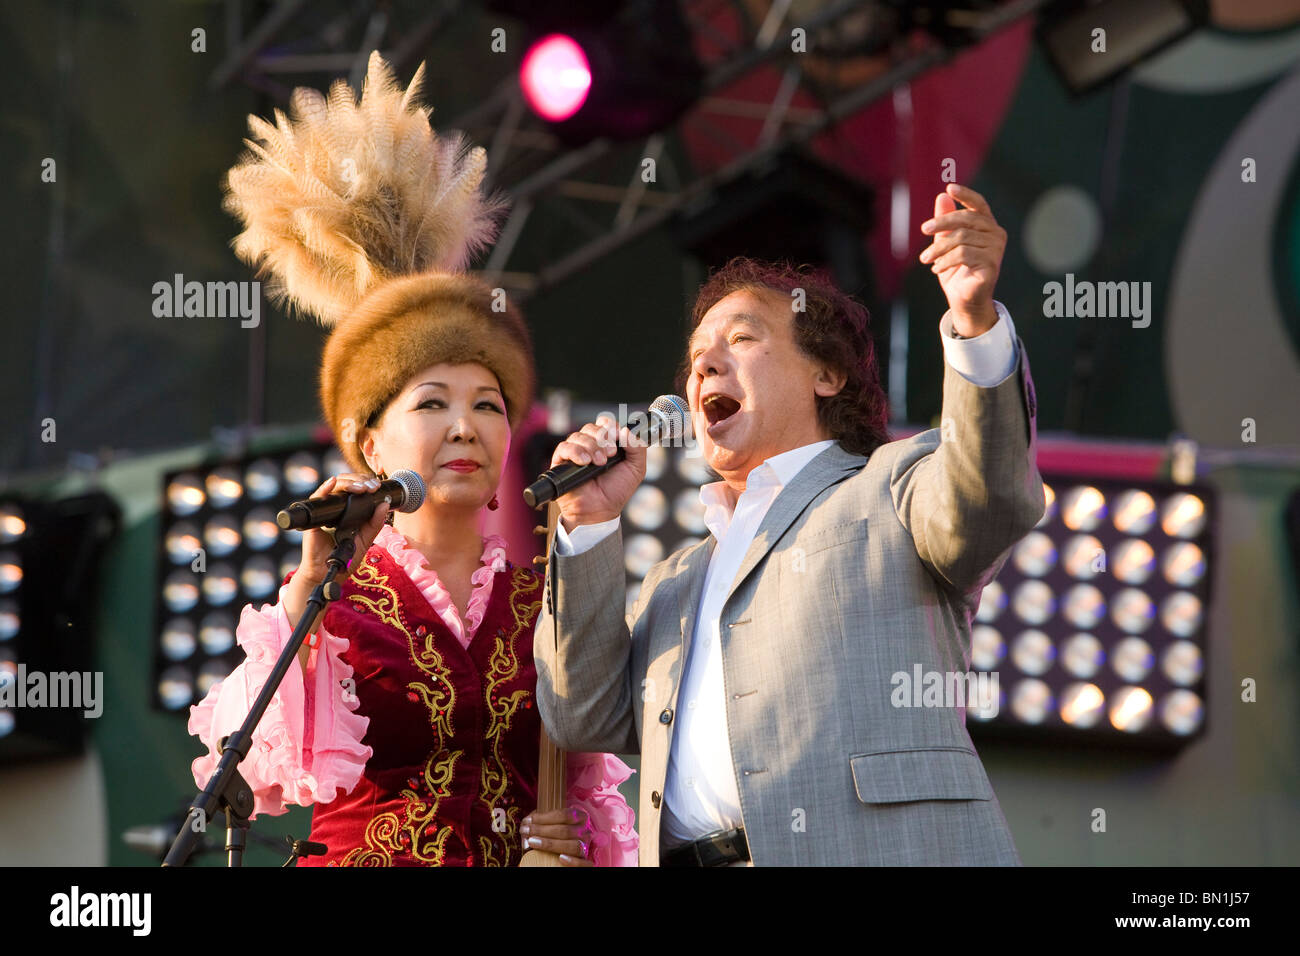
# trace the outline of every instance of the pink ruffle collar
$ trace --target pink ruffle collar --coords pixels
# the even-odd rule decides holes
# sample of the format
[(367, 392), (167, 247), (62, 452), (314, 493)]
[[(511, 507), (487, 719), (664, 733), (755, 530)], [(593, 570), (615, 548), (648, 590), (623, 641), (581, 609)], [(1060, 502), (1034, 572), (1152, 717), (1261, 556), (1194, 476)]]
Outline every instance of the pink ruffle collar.
[(507, 569), (506, 554), (506, 542), (499, 535), (488, 533), (483, 536), (484, 549), (481, 558), (482, 565), (471, 575), (472, 593), (462, 621), (449, 593), (440, 581), (436, 572), (429, 568), (423, 555), (395, 528), (385, 525), (376, 537), (372, 546), (382, 547), (419, 589), (430, 605), (464, 647), (468, 647), (485, 613), (491, 597), (492, 586), (496, 573)]

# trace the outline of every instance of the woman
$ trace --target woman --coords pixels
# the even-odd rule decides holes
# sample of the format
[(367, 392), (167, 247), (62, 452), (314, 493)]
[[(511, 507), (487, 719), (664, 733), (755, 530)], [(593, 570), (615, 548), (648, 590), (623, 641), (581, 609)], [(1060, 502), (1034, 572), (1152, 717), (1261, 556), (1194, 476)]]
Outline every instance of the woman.
[[(339, 599), (327, 607), (260, 724), (241, 772), (255, 789), (256, 812), (282, 813), (288, 803), (315, 804), (311, 838), (330, 847), (327, 856), (305, 858), (299, 865), (514, 865), (527, 845), (559, 853), (565, 865), (634, 865), (637, 843), (630, 810), (615, 788), (632, 772), (613, 756), (570, 754), (568, 808), (529, 815), (537, 795), (539, 725), (531, 638), (542, 600), (542, 574), (507, 562), (502, 539), (480, 531), (509, 454), (511, 433), (529, 409), (535, 385), (531, 343), (521, 316), (481, 282), (458, 271), (489, 235), (493, 206), (478, 193), (484, 158), (432, 137), (425, 111), (411, 105), (423, 68), (404, 95), (375, 53), (360, 104), (337, 85), (328, 102), (313, 91), (294, 92), (295, 123), (280, 115), (278, 128), (249, 117), (262, 143), (230, 174), (227, 204), (246, 224), (235, 250), (271, 273), (279, 294), (333, 327), (323, 354), (319, 393), (326, 418), (352, 471), (326, 480), (316, 495), (373, 488), (378, 478), (408, 468), (425, 480), (426, 501), (413, 513), (393, 513), (383, 505), (358, 533), (357, 550)], [(322, 576), (332, 543), (327, 531), (305, 532), (300, 566), (282, 587), (277, 605), (244, 610), (237, 633), (248, 659), (192, 709), (190, 727), (211, 749), (193, 765), (201, 787), (216, 766), (215, 743), (242, 721)]]

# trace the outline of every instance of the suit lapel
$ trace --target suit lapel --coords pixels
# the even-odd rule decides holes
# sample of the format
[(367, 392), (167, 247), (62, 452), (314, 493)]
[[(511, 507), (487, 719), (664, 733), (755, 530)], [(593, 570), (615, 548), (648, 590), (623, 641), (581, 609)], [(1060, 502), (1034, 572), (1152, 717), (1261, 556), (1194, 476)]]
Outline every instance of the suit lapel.
[(711, 533), (707, 539), (688, 550), (679, 561), (678, 573), (673, 577), (680, 615), (681, 631), (680, 642), (684, 655), (688, 652), (708, 566), (716, 545), (716, 540)]
[(755, 567), (767, 554), (776, 542), (811, 501), (830, 485), (845, 478), (862, 467), (867, 461), (866, 457), (848, 452), (837, 441), (814, 458), (783, 488), (763, 518), (728, 592), (727, 602)]

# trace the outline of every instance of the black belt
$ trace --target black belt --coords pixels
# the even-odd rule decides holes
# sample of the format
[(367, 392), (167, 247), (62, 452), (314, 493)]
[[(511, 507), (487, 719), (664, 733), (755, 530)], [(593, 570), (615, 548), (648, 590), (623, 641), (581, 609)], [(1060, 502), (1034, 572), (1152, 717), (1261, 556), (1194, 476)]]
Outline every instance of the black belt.
[(749, 850), (743, 827), (729, 830), (720, 830), (678, 847), (665, 851), (661, 857), (661, 866), (678, 866), (701, 867), (723, 866), (736, 862), (750, 861)]

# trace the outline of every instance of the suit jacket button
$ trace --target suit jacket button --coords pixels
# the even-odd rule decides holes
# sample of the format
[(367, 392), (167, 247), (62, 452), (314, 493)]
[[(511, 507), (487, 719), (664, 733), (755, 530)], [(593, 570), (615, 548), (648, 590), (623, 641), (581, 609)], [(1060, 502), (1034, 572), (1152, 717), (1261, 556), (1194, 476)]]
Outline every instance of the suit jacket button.
[(661, 794), (657, 791), (653, 791), (651, 795), (651, 801), (654, 809), (659, 809), (661, 802)]
[(673, 712), (671, 708), (667, 708), (663, 710), (659, 716), (659, 720), (661, 723), (666, 725), (670, 723), (673, 717)]

